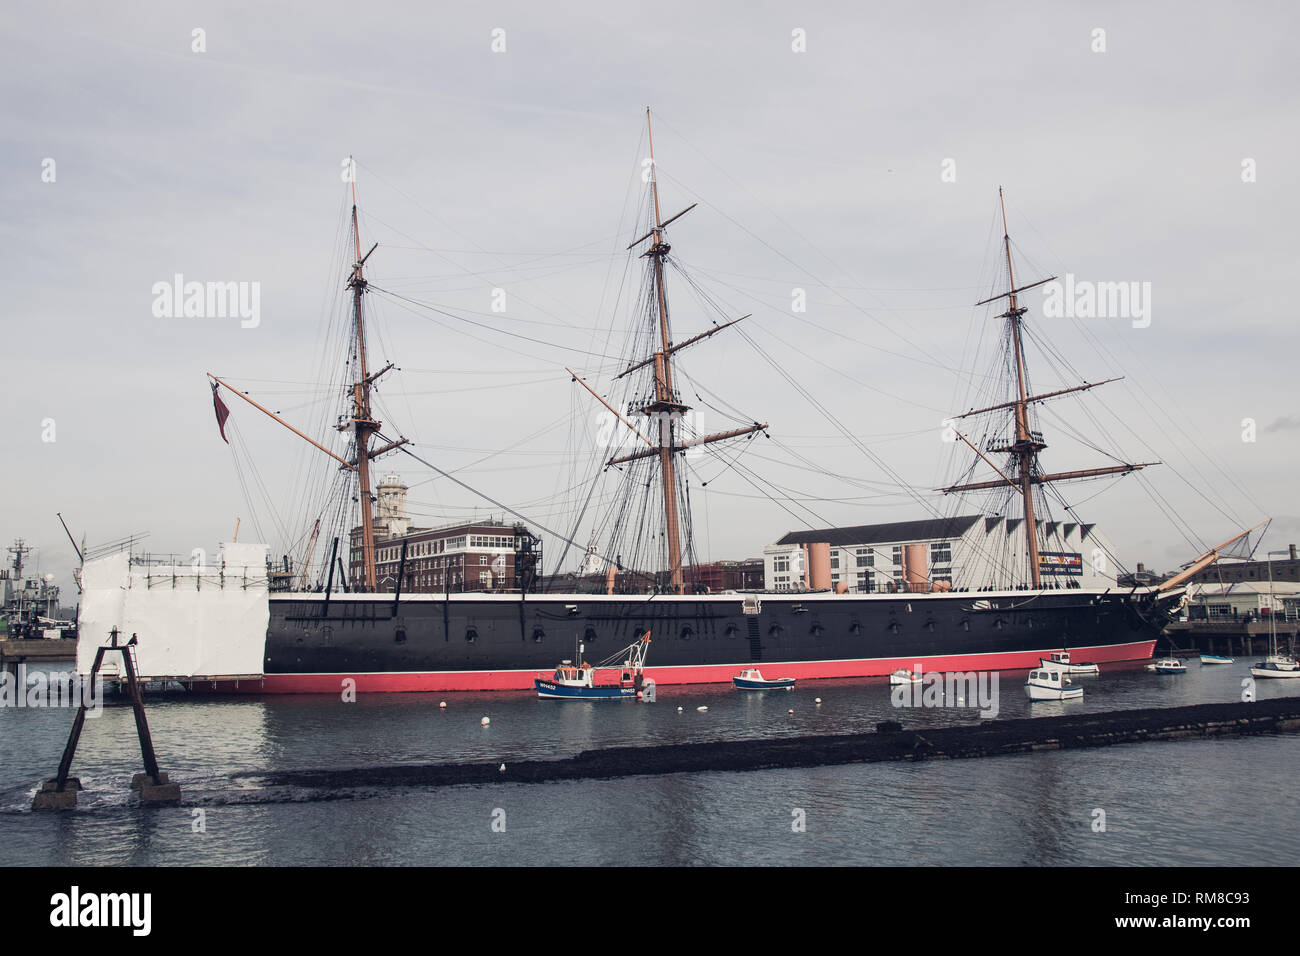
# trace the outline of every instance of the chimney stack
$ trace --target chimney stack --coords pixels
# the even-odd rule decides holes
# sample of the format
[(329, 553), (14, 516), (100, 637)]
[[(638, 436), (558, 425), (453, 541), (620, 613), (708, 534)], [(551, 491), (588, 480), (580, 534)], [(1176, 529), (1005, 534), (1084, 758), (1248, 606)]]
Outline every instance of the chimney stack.
[(1136, 573), (1140, 574), (1145, 572), (1145, 568), (1144, 563), (1138, 562), (1136, 568)]

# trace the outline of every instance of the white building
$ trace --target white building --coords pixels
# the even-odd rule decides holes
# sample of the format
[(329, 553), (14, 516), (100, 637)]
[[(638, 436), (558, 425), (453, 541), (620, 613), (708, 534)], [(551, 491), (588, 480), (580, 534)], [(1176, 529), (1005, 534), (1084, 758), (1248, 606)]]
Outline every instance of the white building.
[[(770, 590), (800, 590), (812, 587), (814, 574), (810, 564), (810, 546), (824, 544), (830, 547), (830, 587), (845, 586), (849, 592), (863, 593), (954, 588), (968, 590), (1015, 588), (1030, 582), (1023, 520), (978, 515), (793, 532), (764, 548), (765, 587)], [(1108, 588), (1116, 585), (1116, 562), (1110, 544), (1092, 524), (1039, 521), (1040, 575), (1043, 588)]]
[(1285, 581), (1270, 582), (1262, 581), (1244, 581), (1222, 584), (1193, 584), (1189, 590), (1189, 619), (1216, 622), (1268, 618), (1275, 606), (1279, 619), (1294, 620), (1300, 610), (1300, 583)]

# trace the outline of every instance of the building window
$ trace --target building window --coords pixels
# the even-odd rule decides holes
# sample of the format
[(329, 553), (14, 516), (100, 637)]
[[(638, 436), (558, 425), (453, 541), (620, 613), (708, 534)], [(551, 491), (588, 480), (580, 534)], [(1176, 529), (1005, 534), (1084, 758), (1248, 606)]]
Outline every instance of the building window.
[(892, 562), (895, 567), (901, 567), (902, 563), (902, 546), (893, 546), (892, 551)]
[(788, 572), (790, 569), (790, 560), (789, 555), (779, 555), (774, 558), (773, 565), (773, 569), (774, 573)]
[(931, 543), (930, 556), (931, 565), (950, 564), (952, 559), (951, 542)]

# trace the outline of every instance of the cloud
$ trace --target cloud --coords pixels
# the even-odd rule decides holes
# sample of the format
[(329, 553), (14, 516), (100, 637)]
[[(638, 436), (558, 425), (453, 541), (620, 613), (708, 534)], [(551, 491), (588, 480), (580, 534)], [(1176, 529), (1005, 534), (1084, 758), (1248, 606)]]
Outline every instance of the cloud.
[(1300, 430), (1300, 416), (1287, 415), (1280, 418), (1271, 423), (1263, 429), (1264, 433), (1269, 433), (1287, 431), (1295, 431)]

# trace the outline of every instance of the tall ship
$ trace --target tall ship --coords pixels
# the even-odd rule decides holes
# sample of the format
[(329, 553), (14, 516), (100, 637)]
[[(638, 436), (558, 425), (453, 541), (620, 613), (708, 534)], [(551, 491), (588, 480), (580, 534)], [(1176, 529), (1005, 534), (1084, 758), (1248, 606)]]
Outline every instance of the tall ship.
[[(546, 575), (537, 524), (505, 503), (487, 499), (514, 520), (468, 523), (442, 534), (412, 535), (398, 500), (404, 489), (393, 475), (376, 480), (377, 458), (401, 454), (458, 484), (466, 483), (415, 454), (406, 438), (386, 431), (375, 410), (375, 384), (393, 365), (375, 369), (367, 337), (369, 251), (363, 253), (353, 179), (349, 238), (346, 406), (336, 425), (349, 446), (340, 454), (217, 376), (209, 376), (223, 439), (231, 409), (221, 396), (237, 398), (285, 425), (329, 459), (345, 505), (334, 504), (337, 534), (322, 536), (318, 517), (295, 570), (288, 555), (268, 568), (265, 545), (230, 544), (213, 563), (187, 568), (146, 568), (122, 554), (86, 569), (81, 634), (138, 629), (141, 674), (178, 680), (197, 690), (250, 693), (337, 693), (348, 680), (361, 692), (533, 689), (536, 676), (553, 670), (558, 651), (580, 644), (597, 656), (653, 634), (654, 654), (644, 676), (662, 685), (731, 681), (742, 669), (756, 667), (796, 679), (876, 677), (915, 667), (940, 671), (1030, 668), (1055, 651), (1092, 664), (1150, 659), (1162, 629), (1183, 601), (1183, 581), (1218, 558), (1219, 545), (1158, 587), (1122, 589), (1083, 570), (1095, 553), (1114, 559), (1092, 524), (1045, 519), (1041, 493), (1054, 484), (1136, 471), (1154, 462), (1122, 463), (1053, 474), (1042, 467), (1039, 454), (1047, 447), (1035, 414), (1039, 404), (1104, 382), (1033, 394), (1025, 362), (1023, 293), (1049, 279), (1018, 285), (1003, 205), (1005, 289), (983, 303), (1002, 303), (1007, 399), (951, 418), (952, 440), (971, 452), (970, 478), (942, 488), (945, 495), (994, 494), (1004, 498), (1000, 514), (946, 514), (929, 504), (929, 517), (872, 529), (812, 529), (787, 535), (771, 559), (778, 574), (767, 590), (709, 589), (699, 580), (683, 456), (693, 449), (751, 440), (770, 427), (755, 419), (706, 435), (697, 433), (677, 375), (678, 354), (738, 325), (744, 317), (727, 319), (679, 340), (672, 327), (667, 274), (675, 264), (667, 229), (694, 207), (663, 218), (648, 111), (650, 164), (643, 226), (627, 248), (644, 268), (626, 362), (609, 383), (612, 399), (575, 370), (567, 373), (625, 442), (602, 463), (625, 484), (601, 528), (608, 540), (579, 545), (579, 528), (551, 533), (583, 556), (583, 575)], [(179, 613), (165, 596), (178, 588), (191, 596), (192, 610)], [(983, 572), (955, 573), (954, 547)], [(977, 440), (968, 421), (997, 420)], [(852, 558), (857, 577), (832, 567)], [(904, 542), (875, 548), (861, 539)]]

